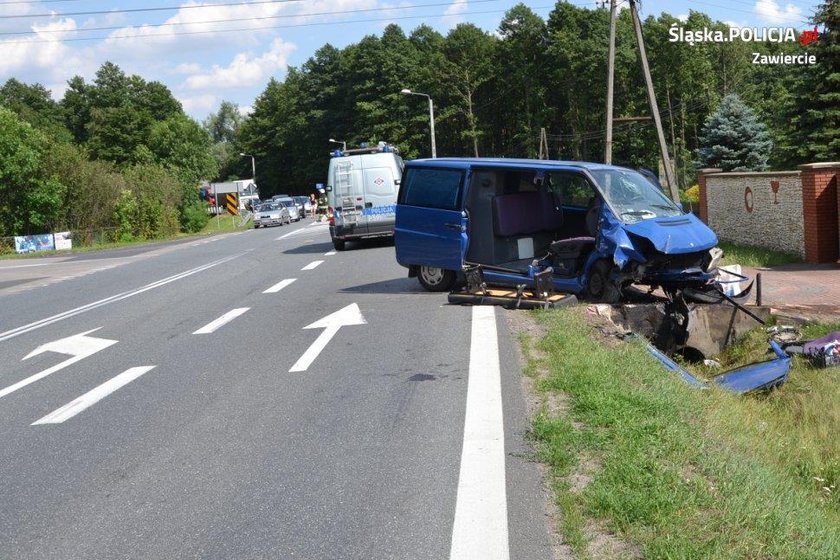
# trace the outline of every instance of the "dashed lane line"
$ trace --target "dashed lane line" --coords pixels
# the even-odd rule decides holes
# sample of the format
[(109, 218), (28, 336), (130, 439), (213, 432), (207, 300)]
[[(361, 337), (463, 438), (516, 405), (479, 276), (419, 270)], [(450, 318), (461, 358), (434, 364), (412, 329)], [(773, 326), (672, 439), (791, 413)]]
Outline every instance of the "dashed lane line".
[(251, 308), (247, 307), (237, 308), (230, 311), (199, 329), (193, 332), (192, 334), (211, 334), (226, 324), (247, 312)]
[(317, 267), (325, 261), (321, 260), (316, 260), (302, 268), (301, 271), (306, 271), (315, 269)]
[(157, 366), (144, 366), (140, 367), (134, 367), (127, 370), (102, 384), (60, 408), (36, 421), (31, 425), (59, 424), (75, 416), (114, 392), (156, 367)]
[(276, 293), (280, 291), (291, 284), (296, 281), (295, 277), (290, 279), (285, 279), (281, 281), (262, 292), (263, 294)]

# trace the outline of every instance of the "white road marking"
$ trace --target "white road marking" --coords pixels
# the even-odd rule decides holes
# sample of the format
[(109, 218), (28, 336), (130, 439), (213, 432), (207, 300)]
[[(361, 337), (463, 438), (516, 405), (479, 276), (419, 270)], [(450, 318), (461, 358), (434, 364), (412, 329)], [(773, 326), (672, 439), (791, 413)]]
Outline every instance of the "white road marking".
[(0, 343), (18, 336), (100, 307), (129, 298), (209, 269), (239, 257), (242, 253), (223, 258), (151, 283), (144, 286), (96, 301), (23, 326), (0, 333)]
[(117, 390), (151, 370), (157, 366), (143, 366), (141, 367), (134, 367), (127, 370), (102, 384), (60, 408), (36, 421), (31, 425), (57, 424), (62, 423), (78, 414)]
[(464, 436), (450, 555), (450, 560), (509, 560), (508, 524), (506, 494), (504, 432), (498, 342), (494, 306), (474, 306), (472, 316), (471, 345)]
[(325, 329), (292, 367), (288, 372), (299, 372), (307, 370), (308, 368), (335, 335), (342, 326), (360, 325), (367, 324), (357, 304), (354, 303), (321, 319), (303, 328), (306, 329), (314, 329), (323, 328)]
[(99, 330), (98, 328), (41, 345), (22, 359), (23, 361), (46, 352), (53, 352), (72, 356), (72, 357), (49, 368), (5, 388), (0, 391), (1, 398), (86, 358), (116, 343), (116, 340), (105, 339), (87, 336), (89, 333)]
[(276, 293), (280, 291), (284, 288), (296, 281), (295, 277), (290, 279), (285, 279), (272, 286), (263, 292), (261, 292), (265, 294), (272, 293)]
[(208, 334), (212, 333), (231, 321), (240, 316), (249, 310), (248, 306), (243, 308), (237, 308), (232, 310), (192, 333), (193, 334)]
[(321, 260), (316, 260), (302, 268), (301, 271), (306, 271), (315, 269), (317, 267), (325, 261)]
[(324, 254), (326, 256), (332, 256), (336, 254), (336, 251), (332, 250), (334, 251), (330, 251)]

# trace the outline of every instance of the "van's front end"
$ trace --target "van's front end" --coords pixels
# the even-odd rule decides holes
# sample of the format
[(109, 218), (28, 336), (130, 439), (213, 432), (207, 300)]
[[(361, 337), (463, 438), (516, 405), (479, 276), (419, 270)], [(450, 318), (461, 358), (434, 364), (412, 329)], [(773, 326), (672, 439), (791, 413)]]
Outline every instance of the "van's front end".
[(688, 288), (704, 289), (714, 282), (722, 252), (716, 248), (718, 240), (714, 232), (694, 215), (684, 213), (679, 207), (639, 173), (628, 169), (603, 166), (588, 170), (600, 189), (606, 206), (601, 209), (600, 226), (596, 251), (600, 257), (609, 257), (615, 266), (613, 280), (620, 286), (632, 283), (660, 287), (667, 291)]

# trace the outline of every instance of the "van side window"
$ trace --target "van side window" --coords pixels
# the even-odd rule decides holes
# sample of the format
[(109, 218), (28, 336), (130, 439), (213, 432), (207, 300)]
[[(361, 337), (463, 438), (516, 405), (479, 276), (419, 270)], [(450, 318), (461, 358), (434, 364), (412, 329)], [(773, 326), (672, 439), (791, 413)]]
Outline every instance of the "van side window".
[(408, 169), (403, 179), (403, 183), (399, 195), (399, 203), (405, 205), (453, 210), (460, 210), (460, 201), (462, 189), (463, 173), (458, 170), (453, 170), (418, 168)]
[(553, 191), (560, 194), (563, 206), (568, 206), (582, 208), (586, 208), (589, 204), (590, 199), (595, 196), (595, 191), (583, 176), (573, 173), (552, 173), (551, 178)]

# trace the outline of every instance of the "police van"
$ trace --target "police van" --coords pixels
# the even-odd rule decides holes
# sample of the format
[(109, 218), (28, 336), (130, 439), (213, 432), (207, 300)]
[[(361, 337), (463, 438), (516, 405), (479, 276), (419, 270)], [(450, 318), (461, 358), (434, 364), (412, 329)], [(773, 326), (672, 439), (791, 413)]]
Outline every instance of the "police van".
[(394, 236), (396, 202), (404, 164), (397, 147), (380, 141), (375, 147), (362, 144), (361, 148), (333, 151), (329, 164), (328, 181), (326, 186), (330, 232), (335, 250), (344, 250), (347, 241), (376, 237)]

